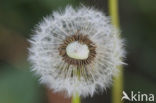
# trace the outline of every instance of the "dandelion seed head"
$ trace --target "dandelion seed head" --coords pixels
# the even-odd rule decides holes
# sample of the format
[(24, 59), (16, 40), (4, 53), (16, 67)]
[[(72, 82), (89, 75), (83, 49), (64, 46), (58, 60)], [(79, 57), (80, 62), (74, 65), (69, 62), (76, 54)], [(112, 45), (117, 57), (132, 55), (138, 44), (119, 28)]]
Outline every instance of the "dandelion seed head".
[(93, 9), (94, 8), (89, 8), (82, 6), (74, 10), (71, 6), (67, 6), (63, 12), (55, 12), (48, 16), (43, 19), (39, 24), (34, 31), (34, 34), (30, 40), (31, 46), (29, 49), (29, 60), (32, 64), (32, 67), (36, 74), (40, 76), (40, 82), (47, 85), (51, 89), (56, 92), (65, 91), (68, 96), (70, 96), (76, 93), (82, 96), (86, 96), (91, 95), (91, 96), (100, 89), (103, 90), (110, 86), (112, 82), (112, 77), (116, 75), (118, 72), (117, 66), (123, 64), (122, 59), (125, 53), (123, 47), (123, 41), (118, 37), (119, 31), (111, 25), (110, 19), (101, 12)]

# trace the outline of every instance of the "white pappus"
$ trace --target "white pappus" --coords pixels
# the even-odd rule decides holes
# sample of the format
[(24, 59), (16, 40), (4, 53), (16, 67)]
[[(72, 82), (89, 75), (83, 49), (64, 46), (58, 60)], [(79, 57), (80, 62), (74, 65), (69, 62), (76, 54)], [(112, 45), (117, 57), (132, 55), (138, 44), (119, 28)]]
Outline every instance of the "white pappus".
[(47, 85), (51, 89), (56, 92), (65, 91), (69, 97), (76, 93), (77, 93), (81, 96), (85, 96), (92, 95), (99, 90), (103, 90), (109, 87), (112, 82), (112, 77), (116, 75), (118, 72), (117, 66), (123, 64), (122, 59), (124, 56), (123, 40), (118, 37), (119, 31), (113, 27), (110, 21), (110, 18), (106, 16), (101, 12), (92, 8), (87, 8), (89, 7), (82, 6), (74, 10), (71, 6), (67, 6), (64, 11), (60, 12), (54, 12), (50, 15), (44, 18), (44, 20), (40, 22), (34, 31), (34, 34), (30, 40), (29, 40), (31, 45), (29, 49), (29, 61), (31, 62), (33, 70), (40, 76), (40, 82)]

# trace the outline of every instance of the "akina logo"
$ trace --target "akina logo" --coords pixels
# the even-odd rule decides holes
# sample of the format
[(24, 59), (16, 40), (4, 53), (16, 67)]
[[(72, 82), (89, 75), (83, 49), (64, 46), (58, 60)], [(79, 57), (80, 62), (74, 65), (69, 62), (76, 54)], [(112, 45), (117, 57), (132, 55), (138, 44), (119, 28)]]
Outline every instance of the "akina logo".
[(126, 100), (131, 101), (135, 101), (144, 102), (142, 101), (150, 102), (154, 102), (155, 101), (155, 97), (154, 94), (149, 94), (141, 93), (140, 91), (136, 92), (132, 91), (131, 92), (129, 96), (125, 91), (123, 91), (123, 95), (121, 99), (121, 101)]

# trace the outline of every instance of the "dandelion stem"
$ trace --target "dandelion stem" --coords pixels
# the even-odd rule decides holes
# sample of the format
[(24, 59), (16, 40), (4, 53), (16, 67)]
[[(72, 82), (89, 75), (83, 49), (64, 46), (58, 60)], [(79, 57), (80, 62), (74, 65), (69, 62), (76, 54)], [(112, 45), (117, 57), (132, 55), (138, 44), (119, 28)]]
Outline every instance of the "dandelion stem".
[[(119, 76), (115, 78), (114, 83), (112, 90), (112, 103), (121, 103), (121, 98), (123, 87), (123, 70), (122, 66), (119, 66), (118, 68), (120, 71), (119, 75), (117, 75)], [(112, 19), (112, 23), (115, 27), (119, 29), (120, 28), (118, 12), (118, 0), (109, 0), (109, 12)], [(119, 36), (120, 38), (120, 33)]]
[(118, 0), (109, 0), (109, 12), (112, 19), (112, 22), (115, 27), (118, 28), (120, 27), (119, 22), (118, 9)]
[(78, 93), (76, 93), (76, 94), (72, 96), (72, 103), (80, 103), (80, 97)]

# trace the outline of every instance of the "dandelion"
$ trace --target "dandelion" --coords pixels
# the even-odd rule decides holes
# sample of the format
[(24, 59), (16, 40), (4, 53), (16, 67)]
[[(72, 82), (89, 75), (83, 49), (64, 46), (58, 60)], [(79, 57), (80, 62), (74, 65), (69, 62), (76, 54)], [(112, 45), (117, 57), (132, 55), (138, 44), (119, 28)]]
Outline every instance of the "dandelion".
[(113, 27), (114, 26), (110, 23), (110, 19), (101, 12), (92, 8), (87, 8), (89, 7), (82, 6), (74, 10), (71, 6), (67, 6), (63, 12), (55, 12), (48, 16), (41, 22), (39, 24), (34, 31), (34, 34), (30, 41), (31, 45), (29, 49), (29, 59), (32, 64), (34, 70), (40, 77), (40, 82), (47, 85), (50, 88), (56, 92), (65, 91), (69, 97), (75, 94), (79, 94), (81, 96), (85, 96), (92, 95), (99, 90), (103, 90), (110, 86), (112, 82), (112, 77), (116, 75), (118, 72), (117, 66), (123, 64), (122, 59), (124, 56), (123, 42), (118, 36), (119, 31)]

